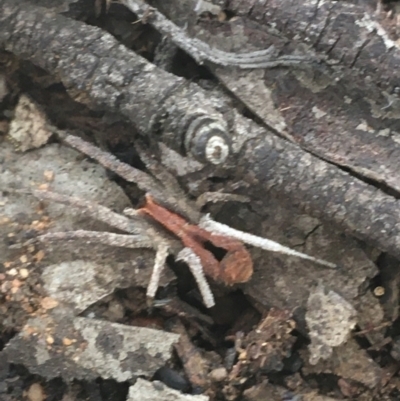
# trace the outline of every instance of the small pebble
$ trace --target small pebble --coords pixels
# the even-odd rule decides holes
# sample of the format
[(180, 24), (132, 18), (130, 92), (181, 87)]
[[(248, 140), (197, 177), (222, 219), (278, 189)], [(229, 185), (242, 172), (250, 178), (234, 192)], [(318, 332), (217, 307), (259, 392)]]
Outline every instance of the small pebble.
[(46, 310), (55, 308), (58, 304), (58, 301), (50, 297), (44, 297), (41, 302), (41, 306)]
[(26, 393), (26, 397), (30, 400), (28, 401), (42, 401), (46, 398), (46, 394), (45, 394), (42, 386), (38, 383), (33, 383), (35, 384), (32, 384)]
[(12, 286), (10, 281), (6, 281), (4, 282), (3, 282), (0, 288), (0, 291), (5, 294), (6, 293), (10, 290)]
[(118, 321), (122, 319), (123, 318), (125, 313), (125, 309), (121, 303), (116, 300), (113, 300), (109, 303), (107, 311), (104, 313), (109, 319), (110, 320), (114, 321)]
[(39, 190), (48, 190), (49, 188), (49, 184), (47, 183), (42, 183), (44, 184), (40, 184), (38, 187)]
[(43, 250), (39, 250), (33, 257), (37, 262), (39, 262), (44, 258), (45, 254)]
[(18, 271), (14, 268), (13, 268), (8, 271), (7, 272), (8, 275), (13, 276), (17, 275), (18, 273)]
[(51, 345), (52, 344), (54, 343), (54, 339), (53, 337), (49, 335), (50, 336), (47, 336), (46, 340), (47, 344)]
[(20, 280), (16, 279), (12, 280), (12, 286), (18, 288), (22, 285), (22, 282)]
[(373, 292), (376, 297), (380, 297), (384, 295), (385, 293), (385, 288), (381, 286), (378, 286), (374, 288)]
[(50, 170), (45, 170), (43, 174), (44, 178), (48, 181), (53, 181), (54, 177), (54, 172)]
[(157, 370), (153, 377), (153, 380), (157, 380), (162, 382), (169, 387), (181, 391), (185, 391), (189, 388), (189, 384), (185, 377), (176, 371), (168, 367), (164, 366)]
[(71, 345), (73, 341), (70, 339), (65, 337), (62, 341), (65, 346), (69, 346)]
[(219, 367), (221, 368), (217, 368), (211, 371), (209, 374), (210, 379), (215, 382), (220, 382), (226, 379), (227, 377), (227, 370), (223, 367)]
[(28, 269), (22, 268), (24, 269), (20, 269), (19, 272), (20, 277), (25, 279), (26, 278), (29, 276), (29, 272)]
[(22, 255), (19, 259), (21, 263), (27, 263), (28, 259), (26, 255)]

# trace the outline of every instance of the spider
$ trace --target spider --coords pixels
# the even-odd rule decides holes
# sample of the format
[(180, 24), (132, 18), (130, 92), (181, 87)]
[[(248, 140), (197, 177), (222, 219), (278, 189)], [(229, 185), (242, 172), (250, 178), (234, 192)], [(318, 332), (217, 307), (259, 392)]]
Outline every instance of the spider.
[[(34, 240), (45, 241), (82, 239), (112, 246), (131, 248), (153, 248), (156, 252), (153, 270), (146, 295), (151, 301), (155, 296), (162, 271), (169, 254), (176, 254), (176, 259), (186, 262), (196, 281), (206, 307), (210, 308), (215, 305), (214, 298), (205, 276), (227, 285), (247, 282), (251, 278), (253, 271), (252, 259), (244, 244), (245, 243), (267, 250), (304, 258), (327, 267), (335, 269), (336, 265), (290, 249), (270, 240), (239, 231), (213, 220), (207, 215), (202, 215), (199, 211), (199, 204), (194, 204), (187, 199), (174, 177), (142, 152), (141, 157), (147, 167), (157, 178), (121, 162), (112, 155), (83, 140), (76, 136), (61, 134), (66, 143), (97, 161), (129, 182), (135, 182), (139, 188), (146, 192), (146, 204), (140, 209), (136, 210), (129, 208), (125, 209), (123, 214), (119, 214), (106, 207), (93, 202), (45, 190), (29, 190), (30, 193), (41, 200), (48, 200), (70, 205), (90, 216), (129, 234), (80, 230), (64, 232), (50, 232), (39, 236)], [(178, 251), (170, 238), (154, 225), (154, 220), (180, 239), (182, 245)], [(225, 254), (220, 261), (206, 247), (207, 242), (223, 250)], [(218, 193), (217, 198), (243, 200), (239, 195)], [(168, 207), (161, 205), (166, 203)]]

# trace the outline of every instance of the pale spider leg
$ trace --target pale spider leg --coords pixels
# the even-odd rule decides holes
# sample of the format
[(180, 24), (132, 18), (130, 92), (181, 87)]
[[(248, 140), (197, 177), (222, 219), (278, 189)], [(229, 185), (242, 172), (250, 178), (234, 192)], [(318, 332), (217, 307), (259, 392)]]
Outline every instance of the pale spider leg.
[(140, 158), (145, 165), (148, 171), (162, 183), (163, 187), (170, 191), (172, 189), (173, 192), (180, 197), (186, 197), (185, 193), (180, 186), (176, 178), (170, 173), (166, 169), (163, 165), (150, 154), (148, 150), (140, 140), (135, 143), (135, 147), (138, 153)]
[[(96, 203), (45, 190), (15, 190), (15, 192), (31, 194), (41, 200), (48, 200), (76, 207), (86, 214), (94, 218), (124, 231), (131, 233), (135, 235), (127, 235), (103, 232), (80, 230), (65, 232), (58, 232), (48, 233), (40, 236), (35, 239), (41, 241), (64, 240), (85, 239), (89, 242), (93, 241), (97, 243), (113, 246), (132, 248), (151, 248), (156, 249), (156, 255), (152, 275), (147, 290), (147, 296), (153, 299), (157, 290), (161, 274), (165, 264), (165, 261), (169, 253), (169, 247), (165, 239), (147, 222), (142, 218), (137, 216), (134, 209), (127, 208), (126, 213), (131, 215), (134, 219), (120, 215), (103, 206)], [(27, 244), (33, 241), (35, 240), (29, 240)]]
[(337, 268), (336, 264), (320, 259), (308, 255), (291, 249), (271, 240), (240, 231), (213, 220), (207, 215), (201, 218), (199, 225), (200, 227), (214, 234), (225, 235), (241, 240), (243, 242), (268, 251), (280, 253), (312, 261), (315, 263), (331, 268)]
[(146, 296), (153, 299), (154, 298), (159, 285), (160, 277), (163, 270), (165, 266), (166, 259), (169, 253), (169, 248), (167, 244), (159, 244), (157, 249), (152, 273), (147, 289)]
[[(104, 232), (89, 231), (83, 230), (75, 230), (77, 231), (57, 232), (48, 233), (35, 238), (42, 242), (62, 240), (63, 241), (82, 239), (87, 243), (93, 242), (105, 245), (126, 248), (155, 248), (155, 242), (149, 238), (145, 238), (141, 235), (127, 235)], [(162, 243), (157, 246), (153, 270), (146, 292), (147, 297), (153, 299), (158, 288), (161, 275), (164, 268), (166, 259), (169, 253), (169, 248), (166, 243)]]
[(193, 11), (197, 13), (200, 11), (202, 6), (203, 0), (197, 0), (196, 4)]
[(120, 161), (113, 155), (85, 141), (78, 137), (71, 135), (66, 135), (63, 139), (69, 145), (97, 161), (106, 168), (114, 172), (127, 181), (137, 184), (139, 188), (147, 192), (156, 193), (154, 194), (162, 195), (160, 188), (160, 184), (152, 177), (148, 174), (129, 165)]
[[(204, 302), (205, 306), (209, 308), (213, 307), (215, 304), (213, 295), (206, 279), (202, 265), (200, 259), (191, 249), (186, 247), (178, 253), (176, 260), (180, 260), (186, 262), (195, 279)], [(122, 212), (129, 216), (137, 216), (137, 211), (131, 208), (127, 208)], [(154, 267), (153, 274), (154, 276), (156, 271)], [(155, 294), (157, 288), (155, 286), (154, 293)], [(149, 295), (150, 283), (148, 289), (148, 293)], [(152, 291), (155, 285), (151, 287)], [(158, 278), (157, 281), (158, 284)]]
[(42, 242), (55, 241), (68, 241), (80, 239), (85, 240), (85, 243), (93, 243), (126, 248), (154, 248), (154, 242), (149, 238), (143, 235), (128, 235), (104, 232), (81, 230), (74, 230), (76, 231), (56, 232), (50, 232), (34, 238)]
[(163, 198), (157, 200), (171, 206), (178, 212), (185, 215), (190, 220), (193, 222), (198, 222), (201, 216), (198, 210), (193, 207), (190, 201), (188, 201), (185, 193), (180, 186), (178, 180), (159, 162), (156, 159), (152, 158), (147, 149), (139, 142), (136, 145), (136, 149), (141, 159), (150, 173), (160, 181), (165, 189), (163, 193), (164, 194)]
[[(189, 205), (182, 191), (174, 192), (179, 184), (173, 185), (172, 192), (170, 187), (166, 186), (167, 190), (163, 188), (163, 184), (150, 175), (127, 164), (120, 161), (113, 155), (85, 141), (78, 137), (71, 135), (66, 135), (59, 131), (60, 135), (67, 144), (99, 162), (103, 166), (112, 171), (124, 179), (129, 182), (136, 183), (140, 189), (152, 194), (154, 198), (171, 206), (184, 214), (193, 221), (198, 221), (200, 217), (199, 212)], [(163, 172), (160, 180), (163, 182), (167, 173)], [(169, 177), (167, 181), (167, 185), (173, 178)], [(148, 156), (144, 161), (148, 161)], [(153, 169), (156, 165), (153, 163)], [(163, 170), (158, 168), (159, 172)]]
[(83, 213), (99, 221), (101, 221), (113, 227), (132, 234), (140, 234), (146, 230), (149, 225), (148, 223), (138, 217), (135, 219), (131, 219), (114, 212), (110, 209), (95, 202), (84, 200), (83, 199), (45, 190), (17, 190), (17, 192), (28, 193), (33, 195), (40, 200), (47, 200), (63, 204), (72, 206), (77, 209), (78, 209)]
[(181, 251), (179, 253), (176, 259), (186, 262), (195, 279), (200, 292), (204, 303), (207, 308), (212, 308), (215, 304), (214, 297), (204, 274), (203, 267), (201, 263), (200, 259), (190, 248), (186, 247)]
[(136, 209), (130, 208), (128, 207), (123, 210), (123, 214), (130, 217), (138, 217), (139, 215), (139, 214)]

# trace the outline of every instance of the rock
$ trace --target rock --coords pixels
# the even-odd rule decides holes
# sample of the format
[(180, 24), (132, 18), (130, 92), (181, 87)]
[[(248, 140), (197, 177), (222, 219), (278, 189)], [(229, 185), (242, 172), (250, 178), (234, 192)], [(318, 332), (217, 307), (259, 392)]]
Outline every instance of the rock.
[(157, 381), (151, 382), (142, 379), (138, 379), (134, 385), (130, 387), (129, 394), (127, 401), (208, 401), (209, 397), (201, 395), (195, 395), (183, 394), (175, 390), (171, 389), (162, 383)]
[(38, 374), (49, 379), (60, 376), (69, 381), (76, 379), (92, 380), (100, 377), (104, 379), (114, 379), (119, 382), (123, 382), (139, 376), (152, 376), (171, 356), (172, 345), (178, 341), (179, 335), (157, 330), (139, 327), (134, 327), (92, 319), (71, 316), (70, 311), (59, 308), (51, 316), (34, 318), (29, 321), (22, 331), (10, 341), (2, 353), (9, 362), (23, 364), (33, 373)]

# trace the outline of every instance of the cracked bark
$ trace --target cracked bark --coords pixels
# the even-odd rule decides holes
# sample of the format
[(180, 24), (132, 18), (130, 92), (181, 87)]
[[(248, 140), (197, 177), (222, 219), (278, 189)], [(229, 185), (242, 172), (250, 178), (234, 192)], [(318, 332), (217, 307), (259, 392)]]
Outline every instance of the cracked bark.
[[(4, 1), (0, 3), (1, 11), (0, 19), (1, 23), (0, 43), (2, 47), (24, 59), (30, 61), (60, 79), (74, 100), (96, 108), (112, 110), (121, 114), (131, 120), (142, 133), (147, 133), (160, 124), (171, 132), (179, 135), (187, 122), (188, 104), (189, 98), (192, 113), (197, 114), (199, 107), (212, 118), (221, 119), (220, 114), (212, 106), (203, 93), (199, 91), (197, 86), (189, 84), (184, 80), (157, 68), (116, 41), (112, 36), (97, 28), (58, 15), (42, 7), (36, 7), (27, 2), (21, 1), (14, 2)], [(170, 142), (175, 143), (175, 135)]]
[[(0, 0), (0, 45), (23, 59), (30, 61), (58, 77), (76, 100), (91, 106), (118, 112), (134, 123), (143, 134), (152, 135), (157, 124), (157, 133), (169, 132), (180, 129), (180, 123), (189, 109), (194, 110), (199, 107), (213, 115), (220, 115), (224, 110), (215, 110), (216, 101), (194, 84), (187, 84), (184, 80), (157, 68), (121, 45), (109, 35), (94, 27), (56, 15), (46, 10), (22, 1)], [(381, 249), (400, 257), (400, 220), (398, 216), (398, 200), (354, 178), (335, 167), (313, 156), (296, 146), (275, 136), (270, 130), (261, 127), (239, 115), (230, 127), (236, 145), (234, 158), (237, 158), (236, 180), (246, 187), (246, 192), (257, 198), (273, 195), (287, 199), (309, 213), (326, 221), (332, 221), (343, 230), (371, 243)], [(166, 111), (170, 112), (166, 120), (161, 120)]]
[[(221, 22), (209, 19), (189, 20), (189, 28), (192, 35), (205, 41), (210, 46), (227, 51), (240, 53), (273, 47), (282, 55), (295, 54), (315, 59), (314, 63), (304, 63), (297, 68), (274, 68), (244, 72), (237, 69), (209, 65), (222, 83), (264, 121), (266, 125), (284, 137), (289, 138), (310, 152), (337, 165), (342, 166), (360, 175), (386, 185), (400, 193), (399, 165), (400, 155), (400, 99), (398, 95), (400, 81), (395, 71), (400, 62), (400, 47), (394, 35), (388, 36), (396, 27), (389, 27), (390, 19), (384, 14), (368, 13), (366, 7), (340, 2), (301, 2), (294, 0), (283, 6), (277, 2), (232, 1), (218, 2), (226, 9), (238, 15), (231, 21)], [(174, 1), (160, 5), (164, 12), (177, 23), (181, 23), (189, 7), (181, 2)]]
[(316, 52), (328, 55), (331, 60), (339, 61), (342, 65), (352, 68), (360, 68), (367, 74), (376, 76), (381, 85), (387, 87), (399, 85), (398, 77), (393, 72), (400, 63), (400, 53), (395, 42), (396, 38), (390, 38), (390, 19), (381, 17), (377, 10), (377, 2), (362, 2), (362, 6), (350, 2), (314, 1), (291, 0), (283, 6), (280, 0), (266, 0), (262, 1), (250, 0), (212, 0), (212, 2), (237, 15), (254, 21), (258, 23), (273, 25), (291, 41), (306, 41)]
[(329, 220), (346, 231), (380, 248), (385, 244), (385, 249), (399, 256), (400, 235), (398, 223), (395, 212), (400, 205), (398, 200), (385, 194), (377, 189), (353, 178), (346, 173), (302, 151), (294, 145), (271, 138), (259, 138), (249, 141), (246, 145), (242, 159), (246, 162), (242, 167), (242, 173), (246, 178), (246, 171), (252, 171), (252, 177), (247, 179), (250, 187), (246, 190), (254, 196), (260, 195), (260, 190), (267, 191), (274, 196), (284, 200), (289, 198), (292, 204), (300, 207), (308, 213), (323, 220)]

